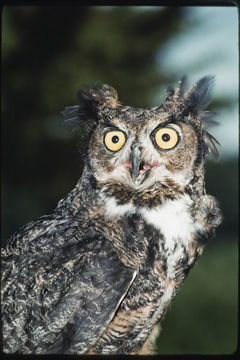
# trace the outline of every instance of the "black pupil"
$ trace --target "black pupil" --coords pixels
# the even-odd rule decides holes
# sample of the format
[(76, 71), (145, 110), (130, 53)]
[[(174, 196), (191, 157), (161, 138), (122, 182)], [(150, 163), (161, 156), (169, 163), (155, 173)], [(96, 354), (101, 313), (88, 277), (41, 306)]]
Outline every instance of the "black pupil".
[(112, 142), (114, 143), (118, 143), (119, 141), (119, 137), (116, 135), (112, 137)]
[(170, 135), (166, 133), (162, 135), (162, 140), (166, 142), (170, 140)]

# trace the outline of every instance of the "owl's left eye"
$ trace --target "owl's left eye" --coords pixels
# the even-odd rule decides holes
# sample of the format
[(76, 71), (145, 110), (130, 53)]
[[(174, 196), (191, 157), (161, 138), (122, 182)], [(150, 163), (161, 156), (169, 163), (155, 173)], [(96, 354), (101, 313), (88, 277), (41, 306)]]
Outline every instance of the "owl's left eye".
[(124, 145), (126, 141), (126, 137), (124, 133), (121, 131), (117, 130), (113, 130), (106, 133), (104, 138), (104, 142), (107, 149), (113, 152), (116, 152), (120, 150)]
[(159, 128), (154, 134), (154, 139), (156, 144), (160, 149), (167, 150), (173, 149), (178, 143), (179, 139), (179, 135), (178, 135), (177, 131), (171, 128)]

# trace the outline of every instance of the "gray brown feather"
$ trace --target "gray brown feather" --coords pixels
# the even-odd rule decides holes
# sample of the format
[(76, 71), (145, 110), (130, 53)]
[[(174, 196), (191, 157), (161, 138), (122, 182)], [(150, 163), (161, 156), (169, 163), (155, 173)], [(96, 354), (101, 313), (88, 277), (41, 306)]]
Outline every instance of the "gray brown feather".
[[(217, 158), (216, 139), (205, 130), (205, 125), (212, 123), (209, 112), (203, 112), (209, 102), (213, 78), (208, 76), (203, 78), (187, 91), (187, 80), (184, 76), (176, 89), (168, 89), (166, 101), (163, 105), (147, 109), (123, 106), (119, 103), (116, 90), (109, 85), (99, 84), (92, 88), (84, 87), (79, 93), (79, 105), (66, 107), (63, 113), (67, 118), (66, 123), (75, 127), (83, 126), (87, 131), (83, 174), (74, 188), (59, 202), (53, 213), (31, 222), (17, 231), (2, 248), (2, 276), (1, 293), (3, 341), (3, 349), (6, 353), (43, 354), (53, 353), (88, 354), (137, 354), (156, 324), (162, 320), (169, 306), (221, 220), (221, 214), (216, 199), (206, 194), (204, 176), (205, 154)], [(106, 134), (112, 134), (109, 141), (115, 146), (121, 145), (116, 151), (106, 146)], [(172, 147), (168, 142), (173, 132), (175, 136)], [(156, 140), (156, 133), (163, 131), (162, 136)], [(165, 143), (170, 145), (164, 149)]]

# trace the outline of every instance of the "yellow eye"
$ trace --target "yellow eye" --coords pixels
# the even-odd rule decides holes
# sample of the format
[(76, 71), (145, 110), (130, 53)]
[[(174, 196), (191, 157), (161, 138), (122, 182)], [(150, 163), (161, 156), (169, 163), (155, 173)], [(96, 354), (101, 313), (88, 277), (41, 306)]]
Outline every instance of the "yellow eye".
[(106, 133), (104, 139), (105, 146), (106, 146), (108, 150), (115, 152), (120, 150), (124, 145), (126, 141), (126, 139), (125, 135), (122, 131), (114, 130)]
[(179, 135), (178, 135), (177, 131), (171, 128), (161, 128), (157, 130), (154, 135), (155, 141), (158, 147), (165, 150), (173, 149), (177, 144), (179, 139)]

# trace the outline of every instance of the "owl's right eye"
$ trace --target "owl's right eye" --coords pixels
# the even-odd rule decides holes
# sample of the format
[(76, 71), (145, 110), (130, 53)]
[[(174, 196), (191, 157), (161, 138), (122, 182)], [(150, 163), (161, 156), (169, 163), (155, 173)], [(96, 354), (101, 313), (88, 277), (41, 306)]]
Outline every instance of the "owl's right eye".
[(126, 141), (126, 137), (124, 133), (121, 131), (117, 130), (113, 130), (106, 133), (104, 138), (104, 142), (107, 149), (113, 152), (116, 152), (120, 150), (124, 145)]

